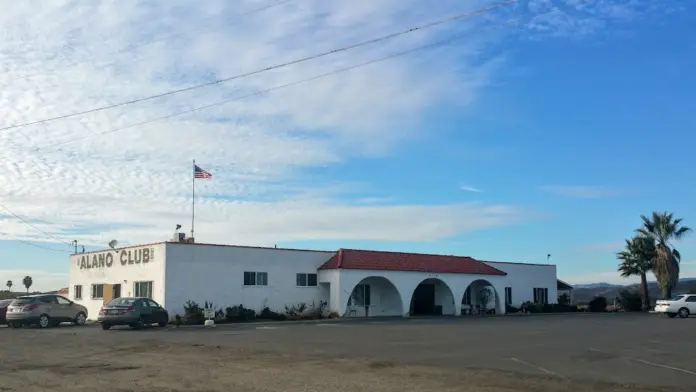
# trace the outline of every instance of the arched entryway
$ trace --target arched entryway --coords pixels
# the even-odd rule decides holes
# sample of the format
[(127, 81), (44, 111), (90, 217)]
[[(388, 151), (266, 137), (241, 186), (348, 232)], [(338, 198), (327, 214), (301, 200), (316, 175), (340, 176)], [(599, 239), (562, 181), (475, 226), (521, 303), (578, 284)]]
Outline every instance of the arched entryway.
[(413, 316), (424, 315), (455, 315), (454, 297), (453, 293), (449, 286), (441, 280), (436, 278), (429, 278), (421, 282), (414, 291), (410, 302), (409, 314)]
[(363, 279), (354, 287), (348, 300), (345, 317), (361, 317), (384, 316), (401, 316), (403, 313), (403, 306), (400, 294), (397, 288), (391, 281), (386, 278), (377, 276), (371, 276)]
[(462, 299), (461, 304), (462, 315), (492, 313), (502, 313), (500, 302), (500, 298), (494, 286), (488, 281), (484, 279), (479, 279), (472, 282), (467, 288)]

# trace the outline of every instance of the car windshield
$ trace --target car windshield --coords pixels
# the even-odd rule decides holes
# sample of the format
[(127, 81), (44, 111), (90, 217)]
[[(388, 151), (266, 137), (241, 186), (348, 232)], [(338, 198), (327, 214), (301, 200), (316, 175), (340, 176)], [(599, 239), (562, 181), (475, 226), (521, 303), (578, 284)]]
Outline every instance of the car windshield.
[(29, 304), (35, 301), (35, 298), (33, 297), (20, 297), (14, 300), (13, 300), (11, 305), (16, 306), (21, 306)]
[(678, 295), (673, 297), (672, 296), (671, 301), (678, 301), (685, 297), (682, 295)]
[(134, 298), (116, 298), (109, 302), (107, 306), (128, 306), (133, 305), (133, 303), (138, 300)]

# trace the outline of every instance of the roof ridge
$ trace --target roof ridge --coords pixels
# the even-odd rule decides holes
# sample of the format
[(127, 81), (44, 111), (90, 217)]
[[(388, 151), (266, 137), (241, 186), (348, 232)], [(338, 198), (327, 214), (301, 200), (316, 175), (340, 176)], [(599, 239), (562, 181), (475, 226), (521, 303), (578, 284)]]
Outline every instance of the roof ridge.
[(481, 261), (471, 256), (466, 255), (444, 254), (431, 253), (413, 252), (398, 251), (382, 250), (358, 249), (354, 249), (342, 248), (338, 250), (342, 250), (350, 252), (367, 252), (382, 253), (397, 254), (412, 255), (425, 256), (446, 257), (467, 258), (475, 260), (481, 262)]

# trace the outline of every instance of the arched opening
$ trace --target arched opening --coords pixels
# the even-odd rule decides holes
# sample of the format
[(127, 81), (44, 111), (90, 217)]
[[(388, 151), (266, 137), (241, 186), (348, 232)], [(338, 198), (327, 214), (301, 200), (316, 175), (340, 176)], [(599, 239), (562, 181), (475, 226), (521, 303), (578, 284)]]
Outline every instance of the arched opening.
[(403, 311), (403, 307), (400, 294), (394, 284), (386, 278), (377, 276), (363, 278), (353, 289), (349, 297), (345, 317), (362, 317), (385, 316), (401, 316)]
[(421, 282), (415, 289), (411, 299), (409, 314), (413, 316), (424, 315), (455, 315), (454, 296), (448, 285), (440, 279), (430, 278)]
[(471, 283), (467, 288), (462, 299), (461, 304), (462, 315), (476, 315), (490, 313), (498, 313), (501, 311), (499, 295), (492, 284), (488, 281), (484, 279), (478, 279)]

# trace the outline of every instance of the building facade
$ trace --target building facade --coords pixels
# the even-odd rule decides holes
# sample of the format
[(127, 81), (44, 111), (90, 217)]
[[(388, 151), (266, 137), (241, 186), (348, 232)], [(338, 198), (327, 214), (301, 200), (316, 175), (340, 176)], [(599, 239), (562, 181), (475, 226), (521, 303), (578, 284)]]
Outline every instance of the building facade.
[(327, 304), (326, 309), (344, 317), (398, 316), (441, 314), (446, 315), (470, 314), (485, 311), (505, 314), (506, 304), (518, 307), (522, 302), (555, 303), (557, 298), (556, 266), (552, 265), (478, 261), (469, 257), (342, 249), (338, 251), (321, 251), (170, 242), (151, 244), (70, 255), (69, 297), (89, 309), (89, 319), (95, 319), (101, 306), (115, 297), (130, 296), (147, 296), (165, 306), (172, 316), (183, 313), (186, 302), (213, 302), (217, 308), (239, 305), (259, 311), (266, 307), (274, 311), (283, 312), (286, 306)]

